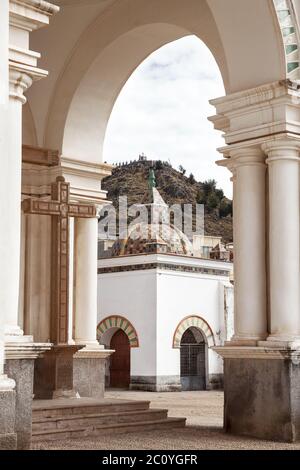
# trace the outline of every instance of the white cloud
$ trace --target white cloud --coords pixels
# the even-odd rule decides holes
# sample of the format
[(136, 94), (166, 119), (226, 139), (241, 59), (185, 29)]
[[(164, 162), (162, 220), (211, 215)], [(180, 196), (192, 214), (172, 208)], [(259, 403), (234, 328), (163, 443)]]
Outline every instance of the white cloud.
[(104, 160), (113, 163), (136, 159), (143, 151), (149, 158), (165, 160), (169, 160), (176, 169), (181, 164), (200, 181), (211, 178), (215, 178), (230, 198), (232, 193), (229, 172), (225, 169), (217, 167), (214, 162), (222, 157), (215, 149), (225, 144), (219, 133), (214, 130), (207, 117), (214, 114), (214, 108), (209, 105), (208, 100), (224, 95), (223, 83), (217, 64), (207, 47), (197, 37), (189, 36), (162, 47), (147, 58), (134, 72), (123, 88), (115, 104), (107, 129), (104, 148)]

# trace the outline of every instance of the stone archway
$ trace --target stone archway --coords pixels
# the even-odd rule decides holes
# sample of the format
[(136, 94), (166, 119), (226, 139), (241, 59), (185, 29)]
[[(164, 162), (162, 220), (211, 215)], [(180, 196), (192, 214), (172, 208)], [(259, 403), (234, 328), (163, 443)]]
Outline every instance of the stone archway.
[[(185, 36), (193, 34), (203, 41), (211, 51), (217, 62), (228, 94), (247, 89), (262, 84), (285, 78), (286, 64), (281, 32), (276, 16), (276, 10), (270, 1), (252, 0), (252, 7), (246, 10), (244, 5), (235, 0), (224, 2), (189, 0), (151, 0), (131, 0), (127, 2), (118, 0), (107, 8), (101, 7), (92, 15), (88, 8), (82, 10), (82, 19), (78, 26), (78, 35), (62, 44), (62, 37), (66, 37), (62, 21), (74, 21), (73, 6), (63, 6), (60, 13), (61, 25), (56, 25), (55, 32), (51, 31), (52, 25), (46, 32), (37, 32), (32, 39), (33, 45), (43, 49), (46, 61), (48, 52), (57, 47), (57, 61), (52, 60), (48, 67), (52, 72), (50, 80), (40, 86), (38, 92), (30, 90), (28, 95), (35, 121), (38, 145), (59, 149), (66, 158), (97, 162), (101, 159), (101, 151), (107, 123), (115, 101), (127, 79), (139, 64), (151, 53), (165, 44)], [(227, 30), (232, 14), (237, 18), (233, 35)], [(40, 93), (44, 98), (41, 106)], [(256, 49), (260, 54), (251, 54)], [(236, 37), (240, 37), (242, 42), (236, 41)]]

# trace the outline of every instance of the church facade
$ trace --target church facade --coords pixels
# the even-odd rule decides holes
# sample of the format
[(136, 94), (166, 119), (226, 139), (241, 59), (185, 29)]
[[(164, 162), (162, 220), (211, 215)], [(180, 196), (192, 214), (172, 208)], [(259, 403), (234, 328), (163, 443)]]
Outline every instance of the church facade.
[[(276, 440), (293, 441), (300, 438), (299, 402), (300, 286), (300, 181), (299, 177), (300, 123), (300, 57), (299, 0), (150, 0), (57, 0), (55, 5), (45, 0), (0, 0), (0, 224), (0, 447), (5, 448), (29, 448), (32, 432), (31, 419), (33, 384), (39, 396), (73, 396), (81, 389), (81, 395), (103, 396), (104, 361), (111, 352), (100, 347), (97, 337), (97, 217), (106, 197), (100, 182), (111, 170), (102, 160), (102, 149), (107, 123), (117, 96), (132, 72), (149, 54), (165, 44), (191, 34), (195, 35), (209, 47), (220, 69), (226, 91), (225, 96), (210, 100), (216, 112), (210, 119), (216, 130), (223, 132), (225, 145), (219, 151), (223, 158), (219, 163), (231, 171), (234, 196), (234, 263), (235, 267), (234, 336), (221, 347), (217, 342), (213, 349), (224, 358), (225, 431)], [(205, 311), (191, 305), (187, 314), (203, 318)], [(170, 275), (164, 269), (163, 283), (170, 282)], [(145, 377), (145, 371), (135, 371), (136, 376)], [(210, 319), (214, 336), (216, 326)], [(155, 266), (153, 276), (160, 276)], [(193, 281), (187, 272), (185, 280)]]

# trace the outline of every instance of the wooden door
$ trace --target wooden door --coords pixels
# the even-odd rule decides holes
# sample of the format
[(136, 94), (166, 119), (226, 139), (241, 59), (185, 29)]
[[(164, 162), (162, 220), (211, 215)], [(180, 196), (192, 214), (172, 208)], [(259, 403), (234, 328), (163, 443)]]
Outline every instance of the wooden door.
[(118, 330), (112, 337), (110, 345), (111, 349), (115, 350), (111, 357), (110, 372), (110, 386), (118, 388), (129, 388), (130, 380), (130, 347), (129, 340), (126, 334), (122, 330)]

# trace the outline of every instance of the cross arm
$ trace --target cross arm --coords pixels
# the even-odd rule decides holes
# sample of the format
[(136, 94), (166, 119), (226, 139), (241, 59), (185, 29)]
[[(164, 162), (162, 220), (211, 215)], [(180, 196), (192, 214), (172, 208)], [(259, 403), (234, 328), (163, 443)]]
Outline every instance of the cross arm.
[(79, 218), (95, 218), (97, 214), (95, 205), (88, 204), (69, 204), (69, 209), (68, 214), (70, 217)]
[(41, 215), (56, 216), (60, 215), (60, 203), (57, 201), (49, 201), (34, 199), (27, 199), (22, 202), (22, 209), (24, 213)]

